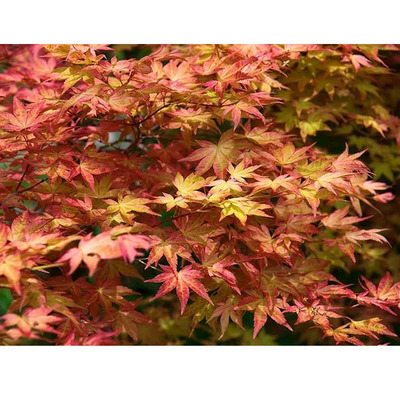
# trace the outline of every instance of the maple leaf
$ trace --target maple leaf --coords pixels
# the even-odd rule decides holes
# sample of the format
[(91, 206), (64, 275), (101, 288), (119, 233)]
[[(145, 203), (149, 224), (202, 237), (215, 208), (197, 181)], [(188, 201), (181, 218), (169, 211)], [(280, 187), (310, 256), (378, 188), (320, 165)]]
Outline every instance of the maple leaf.
[(36, 232), (32, 233), (25, 231), (23, 240), (17, 240), (13, 241), (13, 245), (17, 249), (22, 252), (31, 250), (42, 253), (46, 253), (48, 249), (53, 244), (58, 242), (59, 236), (57, 233), (51, 234), (44, 234), (41, 232)]
[(233, 289), (240, 294), (240, 290), (237, 285), (237, 280), (235, 274), (227, 269), (239, 263), (241, 261), (235, 256), (229, 254), (232, 248), (228, 247), (220, 254), (218, 250), (220, 243), (216, 241), (214, 242), (209, 242), (207, 248), (201, 249), (198, 255), (200, 259), (200, 263), (195, 263), (195, 265), (203, 268), (208, 276), (222, 279)]
[(43, 332), (58, 333), (58, 331), (51, 326), (58, 324), (62, 321), (62, 318), (53, 315), (49, 315), (53, 310), (54, 308), (42, 306), (36, 309), (32, 308), (25, 310), (21, 316), (12, 313), (4, 315), (1, 317), (4, 321), (3, 326), (7, 328), (12, 328), (7, 330), (7, 334), (11, 337), (16, 340), (22, 337), (33, 339), (39, 339), (37, 332)]
[(314, 216), (317, 216), (318, 207), (320, 206), (320, 195), (318, 191), (315, 187), (314, 185), (310, 186), (304, 186), (303, 188), (299, 189), (300, 194), (306, 199), (312, 210)]
[(352, 63), (354, 67), (357, 72), (360, 70), (361, 66), (364, 66), (369, 68), (373, 67), (373, 66), (369, 60), (364, 56), (362, 55), (355, 54), (353, 55), (349, 55), (349, 57), (346, 57), (341, 60), (343, 61), (347, 61), (349, 58)]
[(79, 208), (85, 211), (91, 211), (93, 208), (93, 203), (89, 196), (85, 195), (83, 200), (78, 199), (74, 199), (68, 198), (66, 200), (67, 203), (71, 205)]
[(90, 234), (81, 239), (77, 248), (70, 249), (56, 262), (64, 262), (69, 260), (70, 266), (70, 275), (76, 270), (82, 261), (88, 266), (90, 275), (92, 276), (97, 267), (100, 260), (108, 260), (123, 257), (124, 261), (132, 263), (137, 256), (143, 255), (138, 249), (148, 250), (152, 242), (147, 236), (141, 235), (128, 234), (120, 235), (115, 241), (111, 238), (111, 230), (100, 234), (94, 237)]
[(158, 196), (156, 200), (154, 202), (162, 204), (165, 204), (166, 206), (167, 211), (169, 211), (174, 208), (176, 207), (180, 207), (181, 208), (186, 209), (189, 207), (188, 202), (188, 200), (180, 196), (176, 197), (172, 196), (172, 195), (167, 193), (163, 193), (163, 196)]
[(142, 249), (147, 250), (150, 248), (152, 241), (147, 236), (136, 234), (129, 234), (125, 235), (118, 236), (118, 240), (122, 255), (123, 259), (127, 262), (131, 263), (139, 256), (144, 255), (137, 249)]
[(70, 66), (58, 68), (54, 70), (54, 76), (56, 79), (64, 81), (64, 92), (65, 92), (76, 84), (79, 80), (89, 81), (92, 79), (90, 74), (88, 71), (76, 66)]
[(381, 319), (377, 317), (371, 318), (367, 320), (357, 321), (352, 320), (347, 332), (360, 335), (366, 335), (370, 337), (376, 339), (380, 339), (376, 334), (389, 336), (396, 337), (397, 335), (392, 332), (384, 325), (380, 323)]
[(327, 227), (331, 229), (338, 230), (350, 230), (354, 229), (353, 224), (371, 218), (369, 217), (360, 218), (358, 217), (346, 217), (349, 211), (349, 205), (344, 208), (336, 211), (328, 215), (327, 217), (323, 218), (321, 222)]
[(349, 231), (345, 233), (345, 238), (349, 241), (355, 244), (358, 244), (358, 241), (362, 241), (371, 240), (376, 241), (380, 243), (386, 243), (390, 245), (390, 244), (387, 239), (383, 236), (378, 233), (382, 231), (385, 229), (370, 229), (368, 230), (357, 230)]
[(336, 344), (341, 344), (339, 343), (347, 342), (354, 345), (361, 346), (365, 344), (358, 338), (354, 336), (351, 336), (349, 331), (348, 328), (350, 324), (350, 323), (347, 324), (342, 326), (335, 329), (328, 329), (324, 330), (324, 337), (329, 336), (327, 337), (331, 337), (335, 340)]
[(357, 123), (362, 125), (368, 128), (371, 127), (378, 131), (383, 138), (386, 138), (385, 133), (388, 129), (388, 125), (383, 121), (374, 118), (368, 115), (358, 115), (354, 118)]
[[(379, 283), (376, 292), (376, 297), (383, 300), (397, 300), (399, 296), (400, 283), (393, 284), (393, 278), (391, 274), (387, 271), (385, 275), (382, 278)], [(370, 294), (374, 295), (374, 292)]]
[(392, 336), (397, 336), (392, 332), (384, 325), (380, 323), (381, 319), (376, 317), (365, 320), (359, 321), (354, 321), (354, 320), (335, 329), (334, 330), (330, 329), (325, 330), (325, 336), (332, 336), (337, 343), (346, 342), (357, 345), (363, 345), (364, 343), (360, 341), (357, 337), (351, 335), (367, 336), (377, 340), (378, 338), (377, 334), (382, 335)]
[(215, 318), (221, 317), (220, 318), (221, 334), (219, 340), (223, 337), (228, 327), (229, 323), (229, 318), (242, 329), (244, 330), (242, 323), (242, 314), (237, 305), (237, 301), (234, 296), (231, 296), (224, 302), (217, 303), (215, 310), (209, 319), (209, 322)]
[(135, 310), (134, 308), (137, 304), (137, 302), (130, 305), (128, 310), (124, 311), (117, 311), (117, 317), (116, 321), (114, 325), (116, 331), (125, 332), (135, 341), (139, 340), (137, 323), (145, 324), (144, 323), (148, 324), (152, 322), (149, 318)]
[(190, 67), (189, 63), (185, 61), (181, 62), (177, 60), (173, 60), (163, 67), (164, 74), (169, 78), (170, 82), (166, 82), (166, 84), (178, 92), (183, 91), (187, 91), (191, 89), (195, 86), (196, 79), (194, 77)]
[(70, 182), (76, 175), (76, 167), (77, 165), (73, 158), (77, 154), (73, 151), (62, 147), (58, 147), (47, 151), (43, 154), (39, 154), (42, 156), (34, 163), (36, 167), (36, 173), (39, 175), (44, 175), (48, 177), (50, 181), (50, 183), (54, 183), (58, 177), (60, 177)]
[(26, 130), (37, 127), (40, 124), (48, 119), (49, 115), (41, 112), (43, 111), (45, 107), (44, 103), (35, 103), (30, 107), (25, 107), (21, 101), (16, 97), (14, 97), (13, 102), (13, 114), (5, 112), (0, 112), (0, 123), (3, 128), (10, 131), (15, 131), (17, 132)]
[(380, 280), (378, 287), (377, 287), (370, 281), (364, 277), (361, 277), (362, 282), (361, 284), (365, 291), (355, 296), (357, 300), (360, 304), (372, 304), (396, 316), (396, 313), (390, 309), (390, 306), (400, 306), (400, 283), (393, 284), (393, 279), (390, 273), (386, 272), (385, 276)]
[(117, 334), (114, 332), (107, 332), (101, 331), (76, 340), (76, 332), (72, 331), (65, 339), (64, 344), (66, 346), (93, 346), (114, 345), (116, 344), (112, 338)]
[(0, 246), (2, 247), (7, 243), (10, 232), (10, 228), (8, 225), (1, 223), (0, 224)]
[(153, 242), (146, 266), (147, 269), (151, 264), (156, 264), (164, 255), (170, 265), (176, 270), (178, 259), (178, 255), (184, 259), (191, 261), (192, 257), (190, 253), (183, 244), (182, 237), (178, 235), (167, 237), (161, 235), (159, 236), (150, 236)]
[(296, 299), (294, 300), (295, 306), (288, 307), (285, 312), (296, 312), (298, 316), (296, 323), (296, 325), (312, 320), (316, 325), (319, 325), (326, 329), (330, 329), (329, 318), (343, 318), (343, 316), (335, 312), (339, 307), (321, 304), (321, 300), (319, 299), (314, 300), (311, 305), (306, 305)]
[(253, 178), (255, 174), (253, 172), (259, 168), (261, 167), (258, 165), (247, 167), (246, 168), (243, 159), (240, 163), (235, 166), (234, 167), (232, 163), (229, 164), (228, 169), (229, 175), (230, 173), (230, 178), (235, 180), (236, 181), (244, 184), (246, 181), (245, 179)]
[(279, 165), (286, 166), (293, 164), (306, 158), (307, 157), (306, 153), (313, 145), (307, 147), (301, 148), (296, 150), (295, 146), (291, 143), (289, 143), (282, 148), (274, 150), (273, 156), (276, 161)]
[(321, 176), (323, 172), (327, 170), (327, 168), (332, 164), (327, 160), (320, 159), (313, 161), (310, 163), (307, 162), (307, 160), (301, 160), (296, 167), (297, 170), (303, 177), (308, 178), (314, 179), (314, 180)]
[(2, 255), (0, 258), (0, 276), (5, 276), (10, 284), (18, 294), (21, 294), (21, 285), (20, 287), (21, 272), (24, 268), (28, 268), (33, 266), (33, 262), (23, 259), (19, 253), (14, 254)]
[(235, 180), (231, 179), (226, 181), (221, 179), (222, 180), (216, 180), (208, 185), (212, 187), (208, 193), (208, 201), (215, 203), (220, 201), (225, 198), (231, 194), (235, 195), (243, 192), (241, 187)]
[(210, 129), (214, 131), (218, 131), (218, 127), (213, 119), (213, 114), (209, 112), (205, 112), (200, 109), (196, 110), (191, 108), (187, 109), (180, 108), (167, 114), (172, 115), (172, 119), (167, 125), (169, 129), (182, 129), (183, 135), (190, 137), (192, 133), (196, 134), (199, 128)]
[(159, 215), (152, 211), (146, 204), (150, 203), (151, 201), (145, 198), (141, 198), (131, 195), (127, 195), (123, 197), (120, 195), (117, 201), (110, 199), (103, 200), (105, 203), (110, 204), (106, 211), (108, 214), (112, 214), (112, 219), (120, 223), (125, 222), (130, 223), (134, 217), (134, 213), (144, 213), (154, 215)]
[(308, 136), (314, 136), (316, 135), (318, 131), (328, 131), (332, 130), (329, 127), (318, 114), (311, 114), (307, 121), (301, 121), (299, 122), (299, 126), (301, 134), (302, 139), (305, 141)]
[(368, 173), (369, 169), (365, 166), (366, 165), (362, 162), (356, 159), (366, 152), (364, 151), (349, 155), (349, 149), (347, 143), (345, 150), (337, 159), (333, 160), (331, 168), (335, 172), (348, 172), (353, 173), (353, 172), (362, 174), (364, 173)]
[(95, 189), (95, 183), (93, 175), (100, 175), (109, 172), (113, 170), (113, 168), (104, 164), (104, 161), (100, 159), (90, 158), (85, 158), (80, 161), (79, 165), (75, 174), (80, 173), (82, 177), (88, 184), (90, 188), (94, 191)]
[(257, 182), (250, 184), (254, 189), (253, 194), (266, 189), (271, 189), (276, 192), (279, 188), (283, 188), (289, 191), (300, 195), (300, 191), (296, 185), (296, 178), (287, 174), (281, 175), (272, 180), (270, 178), (262, 176), (254, 176)]
[(174, 289), (175, 289), (181, 305), (181, 314), (183, 314), (185, 310), (189, 297), (190, 289), (213, 305), (212, 301), (208, 295), (206, 290), (202, 283), (198, 281), (204, 276), (200, 271), (194, 270), (190, 265), (183, 268), (178, 272), (169, 266), (161, 266), (163, 272), (154, 278), (146, 281), (147, 282), (163, 283), (159, 290), (155, 296), (154, 299), (160, 298)]
[(348, 287), (352, 285), (334, 284), (329, 284), (325, 281), (326, 282), (320, 282), (320, 283), (316, 285), (316, 292), (318, 297), (321, 297), (327, 300), (329, 300), (331, 296), (341, 296), (353, 298), (354, 294)]
[(257, 108), (243, 101), (239, 101), (239, 102), (233, 105), (229, 106), (225, 108), (222, 115), (224, 116), (230, 112), (231, 112), (232, 120), (234, 123), (235, 132), (240, 122), (241, 116), (243, 112), (259, 119), (265, 123), (266, 121), (264, 117)]
[(196, 150), (189, 156), (180, 160), (188, 162), (201, 161), (197, 164), (196, 171), (196, 175), (202, 175), (212, 167), (219, 178), (223, 178), (226, 170), (230, 162), (234, 161), (238, 157), (240, 153), (235, 144), (235, 140), (232, 133), (228, 131), (221, 136), (217, 144), (202, 140), (195, 141), (200, 145), (201, 148)]
[(118, 280), (109, 280), (101, 281), (97, 278), (95, 287), (83, 285), (84, 291), (84, 304), (91, 308), (93, 315), (97, 315), (99, 311), (99, 305), (109, 318), (111, 317), (115, 311), (114, 304), (121, 308), (126, 304), (124, 296), (133, 295), (138, 294), (138, 293), (122, 285), (120, 285)]
[(257, 216), (272, 218), (270, 215), (265, 214), (263, 210), (272, 208), (271, 206), (266, 204), (262, 204), (252, 201), (245, 197), (238, 197), (225, 200), (221, 204), (217, 205), (222, 208), (220, 220), (221, 220), (230, 215), (233, 215), (238, 218), (242, 225), (246, 225), (247, 217), (252, 215)]
[(90, 276), (93, 275), (101, 259), (110, 259), (117, 258), (122, 256), (122, 252), (118, 241), (112, 240), (110, 235), (107, 231), (94, 237), (91, 233), (81, 239), (77, 248), (69, 249), (57, 262), (63, 263), (61, 262), (69, 261), (70, 267), (70, 275), (78, 268), (82, 261), (86, 264), (89, 269)]
[(239, 307), (246, 310), (254, 310), (254, 323), (253, 340), (257, 336), (259, 332), (265, 324), (269, 316), (277, 323), (284, 326), (292, 332), (292, 328), (288, 324), (282, 312), (278, 306), (279, 300), (274, 300), (270, 297), (265, 298), (257, 296), (249, 296), (244, 298), (243, 298), (239, 304)]
[(317, 184), (321, 187), (325, 188), (336, 195), (337, 195), (337, 191), (338, 189), (343, 190), (343, 188), (349, 187), (349, 184), (343, 178), (349, 175), (349, 174), (344, 173), (340, 172), (337, 172), (333, 173), (327, 173), (315, 179), (316, 183)]
[(268, 126), (264, 127), (254, 127), (252, 130), (250, 124), (245, 124), (244, 128), (245, 130), (245, 134), (246, 138), (255, 143), (262, 146), (265, 146), (269, 144), (275, 144), (280, 145), (284, 136), (283, 133), (276, 132), (272, 132), (268, 131)]
[(189, 175), (185, 178), (178, 172), (173, 182), (174, 185), (177, 189), (177, 195), (186, 198), (192, 199), (203, 200), (206, 198), (205, 194), (197, 190), (200, 189), (207, 185), (208, 180), (193, 174)]
[[(108, 103), (111, 107), (114, 110), (125, 114), (129, 114), (131, 112), (129, 111), (132, 106), (133, 100), (125, 91), (121, 89), (116, 89), (110, 97), (108, 101)], [(119, 80), (118, 82), (117, 80), (118, 84), (120, 84)]]
[(183, 217), (178, 219), (174, 222), (175, 226), (179, 229), (180, 233), (184, 236), (189, 243), (206, 245), (211, 238), (218, 236), (224, 233), (224, 229), (218, 226), (214, 226), (206, 222), (204, 217), (200, 214), (195, 214), (197, 215)]

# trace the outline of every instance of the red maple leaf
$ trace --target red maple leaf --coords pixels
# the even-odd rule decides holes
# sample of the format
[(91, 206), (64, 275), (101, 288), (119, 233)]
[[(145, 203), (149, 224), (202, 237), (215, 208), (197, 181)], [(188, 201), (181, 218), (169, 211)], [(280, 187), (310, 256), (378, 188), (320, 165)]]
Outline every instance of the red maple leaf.
[(184, 312), (189, 298), (189, 288), (197, 294), (205, 299), (212, 304), (213, 304), (212, 300), (210, 299), (204, 286), (198, 280), (202, 278), (203, 274), (199, 271), (195, 270), (190, 266), (186, 266), (178, 272), (169, 266), (160, 266), (164, 272), (152, 279), (145, 281), (148, 282), (163, 283), (159, 290), (155, 296), (154, 299), (160, 298), (174, 289), (175, 289), (181, 305), (181, 315)]
[(43, 113), (43, 110), (45, 106), (44, 103), (36, 103), (29, 107), (25, 107), (21, 101), (18, 98), (14, 97), (13, 104), (13, 113), (4, 112), (0, 112), (0, 126), (2, 125), (3, 128), (10, 131), (21, 131), (36, 127), (39, 124), (45, 121), (50, 115)]

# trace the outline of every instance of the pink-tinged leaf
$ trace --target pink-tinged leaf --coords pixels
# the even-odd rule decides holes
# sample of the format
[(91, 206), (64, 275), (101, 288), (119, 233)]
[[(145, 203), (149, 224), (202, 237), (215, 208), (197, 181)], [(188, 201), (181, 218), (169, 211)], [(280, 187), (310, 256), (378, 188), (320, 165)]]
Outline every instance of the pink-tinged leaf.
[(254, 313), (254, 323), (253, 338), (254, 340), (257, 336), (259, 332), (264, 326), (268, 318), (268, 311), (266, 306), (260, 305), (256, 308), (256, 309)]
[(46, 120), (50, 116), (47, 114), (41, 113), (45, 107), (45, 103), (37, 103), (33, 104), (30, 108), (24, 106), (20, 100), (16, 97), (14, 97), (13, 102), (13, 114), (5, 112), (0, 112), (0, 122), (2, 119), (6, 123), (3, 125), (4, 129), (17, 132), (29, 129), (33, 129)]
[(364, 66), (368, 68), (374, 67), (373, 66), (369, 60), (364, 56), (360, 55), (350, 55), (349, 57), (354, 67), (357, 72), (360, 70), (361, 66)]
[(386, 238), (378, 233), (379, 232), (383, 231), (385, 229), (371, 229), (367, 230), (358, 230), (350, 231), (345, 233), (345, 238), (351, 242), (358, 245), (358, 241), (365, 241), (369, 240), (376, 241), (376, 242), (390, 244)]
[(2, 247), (7, 243), (9, 235), (11, 231), (9, 226), (5, 224), (1, 223), (0, 224), (0, 247)]
[(234, 123), (234, 130), (236, 130), (240, 122), (241, 115), (241, 111), (238, 107), (234, 106), (232, 109), (231, 114), (232, 112), (232, 120)]
[(138, 256), (142, 256), (144, 254), (141, 252), (137, 249), (142, 249), (147, 250), (150, 248), (152, 241), (147, 236), (141, 235), (136, 235), (128, 234), (126, 235), (122, 235), (118, 237), (118, 241), (121, 249), (122, 256), (126, 262), (132, 263)]
[(83, 261), (85, 263), (89, 270), (90, 277), (93, 275), (99, 263), (103, 259), (112, 259), (121, 257), (122, 255), (121, 247), (119, 241), (111, 238), (110, 232), (104, 232), (94, 237), (90, 234), (80, 240), (80, 242), (77, 248), (73, 248), (67, 251), (57, 262), (64, 262), (69, 260), (70, 266), (70, 274), (72, 274), (79, 266)]
[(178, 272), (169, 266), (160, 266), (164, 272), (152, 279), (145, 281), (148, 282), (163, 283), (156, 295), (154, 299), (160, 298), (174, 289), (175, 289), (181, 305), (181, 314), (183, 314), (185, 310), (189, 297), (189, 288), (197, 294), (205, 299), (212, 304), (213, 304), (204, 286), (198, 280), (203, 277), (201, 271), (193, 270), (191, 266), (187, 266)]
[(226, 131), (220, 138), (217, 144), (202, 140), (197, 141), (201, 148), (197, 149), (189, 156), (180, 160), (180, 161), (193, 162), (199, 161), (196, 168), (196, 174), (201, 175), (208, 171), (212, 166), (218, 178), (223, 178), (230, 163), (231, 162), (235, 161), (240, 152), (236, 145), (232, 132)]

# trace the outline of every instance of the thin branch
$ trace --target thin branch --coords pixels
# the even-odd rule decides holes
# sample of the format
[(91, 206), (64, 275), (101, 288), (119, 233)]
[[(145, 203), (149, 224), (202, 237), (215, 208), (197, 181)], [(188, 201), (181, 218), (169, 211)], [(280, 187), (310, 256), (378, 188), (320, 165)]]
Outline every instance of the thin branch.
[(18, 194), (15, 192), (13, 192), (7, 196), (1, 203), (0, 205), (1, 207), (3, 206), (11, 199)]
[(137, 126), (139, 126), (140, 125), (155, 115), (160, 111), (163, 109), (168, 107), (174, 104), (175, 103), (168, 103), (159, 108), (145, 117), (141, 120), (137, 122), (130, 124), (124, 124), (130, 126), (132, 125)]
[(15, 191), (17, 194), (19, 190), (26, 175), (30, 167), (30, 165), (28, 164), (23, 173), (22, 177), (21, 177), (15, 190)]
[(19, 180), (18, 184), (15, 190), (11, 193), (2, 201), (1, 206), (2, 206), (8, 202), (11, 199), (18, 194), (19, 190), (26, 175), (30, 166), (29, 164), (28, 164)]
[(47, 178), (43, 179), (29, 187), (19, 191), (15, 191), (10, 194), (1, 202), (0, 207), (2, 207), (11, 199), (16, 196), (32, 189), (39, 185), (49, 179)]
[(44, 182), (48, 180), (48, 178), (43, 178), (45, 179), (42, 179), (38, 182), (29, 187), (22, 190), (17, 193), (18, 194), (20, 194), (30, 190), (34, 188)]

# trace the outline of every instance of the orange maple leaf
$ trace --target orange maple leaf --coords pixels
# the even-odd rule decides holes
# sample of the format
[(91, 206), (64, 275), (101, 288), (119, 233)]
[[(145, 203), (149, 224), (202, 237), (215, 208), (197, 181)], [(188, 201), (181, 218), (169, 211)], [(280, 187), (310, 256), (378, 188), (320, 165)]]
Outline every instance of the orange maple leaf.
[(29, 107), (25, 107), (21, 101), (16, 97), (14, 97), (13, 104), (13, 113), (4, 112), (0, 112), (0, 123), (4, 129), (17, 132), (29, 129), (30, 128), (34, 128), (38, 125), (46, 120), (50, 116), (42, 112), (45, 107), (44, 103), (36, 103)]
[(156, 295), (155, 295), (154, 299), (160, 298), (174, 289), (175, 289), (181, 305), (181, 314), (183, 314), (185, 310), (189, 297), (190, 289), (213, 305), (213, 303), (208, 294), (203, 284), (198, 281), (204, 276), (200, 271), (195, 270), (190, 266), (185, 267), (178, 272), (169, 266), (160, 266), (164, 272), (152, 279), (145, 281), (148, 282), (163, 283)]
[(202, 140), (197, 141), (201, 148), (196, 150), (189, 156), (180, 160), (181, 161), (190, 161), (188, 162), (200, 161), (196, 168), (196, 174), (201, 175), (208, 171), (212, 166), (218, 178), (223, 178), (226, 170), (231, 161), (235, 161), (240, 153), (239, 149), (235, 147), (235, 141), (232, 132), (225, 132), (220, 138), (218, 144)]

